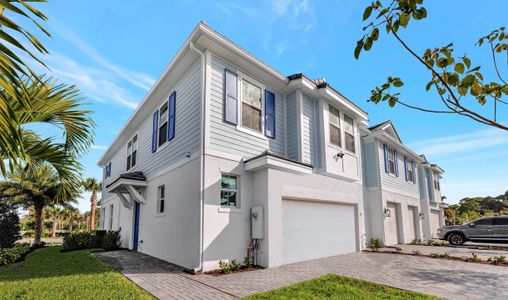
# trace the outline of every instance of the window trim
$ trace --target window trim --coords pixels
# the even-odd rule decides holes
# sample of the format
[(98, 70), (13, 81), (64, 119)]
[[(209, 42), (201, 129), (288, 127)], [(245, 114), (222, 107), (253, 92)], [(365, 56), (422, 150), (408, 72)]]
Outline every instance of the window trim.
[[(157, 199), (156, 212), (156, 216), (161, 216), (165, 215), (166, 207), (166, 203), (165, 199), (167, 198), (166, 195), (166, 188), (165, 184), (164, 184), (157, 186)], [(162, 187), (164, 190), (164, 197), (161, 197), (160, 191)], [(164, 202), (163, 209), (163, 211), (160, 211), (162, 201)]]
[[(416, 173), (417, 169), (416, 164), (414, 161), (415, 160), (411, 160), (407, 157), (403, 157), (405, 158), (405, 166), (406, 182), (413, 184), (416, 184)], [(413, 164), (415, 164), (415, 168), (413, 170)], [(409, 175), (411, 171), (411, 178)]]
[[(133, 169), (139, 164), (137, 164), (139, 156), (138, 146), (139, 144), (139, 137), (137, 131), (135, 134), (131, 136), (127, 143), (126, 156), (126, 164), (127, 162), (126, 171), (128, 171)], [(132, 156), (131, 156), (130, 167), (129, 169), (128, 165), (129, 166), (128, 160), (129, 156), (128, 144), (133, 141), (134, 137), (136, 137), (136, 147), (135, 151), (133, 146), (133, 150), (131, 151), (131, 155), (133, 154), (132, 153), (136, 152), (136, 162), (133, 166), (132, 163)]]
[[(163, 100), (157, 109), (158, 114), (157, 135), (157, 140), (158, 150), (168, 144), (168, 136), (167, 138), (169, 127), (169, 101), (167, 100)], [(160, 130), (164, 123), (161, 124), (161, 117), (160, 112), (161, 108), (165, 105), (167, 105), (166, 118), (165, 122), (166, 124), (166, 133), (164, 139), (164, 141), (161, 145), (159, 142), (161, 138)]]
[(103, 230), (105, 230), (105, 226), (104, 222), (105, 224), (106, 212), (106, 207), (105, 207), (101, 208), (101, 209), (100, 228)]
[[(254, 136), (266, 140), (269, 138), (264, 135), (265, 129), (265, 122), (264, 118), (265, 114), (265, 90), (267, 90), (266, 85), (255, 79), (236, 69), (237, 81), (237, 88), (238, 86), (237, 94), (238, 100), (237, 109), (238, 123), (236, 126), (237, 130)], [(255, 130), (248, 127), (242, 125), (242, 108), (243, 104), (242, 85), (243, 79), (253, 85), (257, 86), (261, 91), (261, 127), (259, 132)]]
[[(396, 165), (395, 149), (388, 146), (387, 147), (387, 156), (388, 174), (391, 174), (395, 176), (395, 163)], [(390, 162), (393, 162), (393, 170), (391, 170), (391, 167)], [(392, 161), (391, 159), (392, 157)]]
[[(223, 172), (220, 177), (219, 188), (219, 212), (231, 212), (240, 211), (241, 209), (240, 185), (241, 179), (240, 181), (240, 176), (236, 174)], [(234, 206), (223, 206), (221, 203), (221, 195), (223, 190), (230, 191), (236, 191), (236, 202)], [(236, 190), (228, 189), (223, 189), (222, 186), (222, 177), (224, 176), (235, 177), (236, 179)]]

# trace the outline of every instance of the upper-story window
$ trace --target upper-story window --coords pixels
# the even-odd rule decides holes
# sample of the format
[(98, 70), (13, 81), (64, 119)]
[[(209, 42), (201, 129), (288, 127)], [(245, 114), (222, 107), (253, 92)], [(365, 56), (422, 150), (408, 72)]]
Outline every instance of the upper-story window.
[(244, 79), (242, 79), (241, 89), (242, 101), (241, 114), (242, 126), (246, 127), (253, 130), (260, 132), (262, 131), (262, 92), (261, 88), (255, 85)]
[(329, 106), (329, 125), (330, 139), (330, 143), (339, 147), (342, 147), (341, 139), (340, 112), (339, 110), (334, 107), (330, 105)]
[(106, 166), (104, 172), (105, 170), (105, 179), (107, 179), (111, 177), (111, 162), (109, 162)]
[(158, 187), (158, 200), (157, 209), (157, 213), (164, 213), (165, 207), (165, 185), (162, 185)]
[(136, 166), (137, 162), (137, 143), (138, 145), (137, 139), (137, 135), (136, 135), (128, 142), (127, 147), (127, 165), (126, 170), (129, 170), (135, 166)]
[(162, 146), (165, 142), (167, 142), (168, 119), (168, 102), (164, 102), (160, 108), (159, 110), (159, 114), (158, 135), (158, 146)]
[(112, 230), (113, 226), (113, 220), (114, 210), (114, 206), (112, 203), (110, 206), (110, 211), (109, 222), (108, 226), (109, 224), (109, 230)]
[(406, 181), (408, 181), (414, 183), (415, 183), (415, 172), (414, 161), (410, 161), (406, 158), (405, 157)]
[(437, 173), (434, 173), (434, 188), (439, 191), (440, 191), (440, 187), (439, 176)]
[(354, 127), (354, 123), (353, 118), (350, 117), (344, 114), (344, 124), (345, 138), (345, 142), (346, 150), (355, 153), (355, 144)]
[(396, 164), (395, 157), (395, 150), (391, 149), (393, 148), (388, 148), (388, 169), (389, 173), (395, 174), (395, 162)]

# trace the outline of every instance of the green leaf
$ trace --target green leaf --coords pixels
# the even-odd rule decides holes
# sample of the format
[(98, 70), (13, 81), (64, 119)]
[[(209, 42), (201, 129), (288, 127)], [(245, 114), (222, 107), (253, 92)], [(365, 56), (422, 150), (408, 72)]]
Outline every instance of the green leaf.
[(457, 85), (459, 81), (459, 77), (457, 73), (454, 73), (450, 75), (447, 78), (448, 85), (449, 84), (453, 86), (456, 86)]
[(378, 40), (379, 36), (379, 30), (378, 28), (374, 28), (372, 32), (371, 33), (370, 37), (375, 41)]
[(369, 18), (372, 12), (372, 6), (368, 6), (368, 8), (367, 6), (363, 14), (363, 20), (365, 20)]
[(460, 95), (465, 96), (467, 94), (467, 90), (468, 90), (467, 86), (463, 85), (459, 86), (458, 90), (459, 94), (462, 94)]
[(483, 81), (483, 75), (479, 72), (475, 72), (476, 77), (482, 81)]
[(396, 103), (398, 100), (398, 98), (394, 97), (390, 97), (389, 104), (390, 107), (394, 107)]
[(401, 26), (406, 27), (408, 25), (410, 17), (409, 14), (408, 14), (404, 12), (400, 15), (399, 20)]
[(464, 65), (461, 63), (457, 63), (454, 68), (455, 71), (461, 74), (465, 73), (464, 72)]
[(363, 47), (364, 41), (363, 43), (363, 39), (357, 42), (357, 45), (354, 51), (354, 55), (355, 59), (358, 59), (361, 51)]
[(397, 80), (394, 80), (393, 85), (396, 87), (401, 87), (405, 84), (399, 79), (395, 79)]
[(468, 71), (468, 72), (472, 73), (470, 72), (475, 72), (479, 70), (480, 70), (481, 66), (478, 66)]
[(429, 91), (432, 86), (434, 82), (433, 81), (429, 81), (426, 85), (426, 91)]
[(472, 96), (476, 96), (482, 93), (482, 87), (476, 82), (474, 82), (471, 88), (470, 92)]
[(441, 68), (445, 68), (448, 64), (448, 62), (447, 58), (442, 58), (444, 57), (437, 59), (437, 66)]
[(371, 37), (367, 37), (364, 45), (364, 49), (367, 51), (369, 51), (371, 49), (373, 41)]
[(470, 74), (468, 75), (462, 80), (462, 84), (468, 87), (472, 85), (475, 80), (475, 76)]
[(484, 95), (479, 95), (481, 96), (477, 97), (477, 101), (482, 105), (484, 105), (486, 103), (486, 99)]
[(465, 57), (463, 59), (464, 64), (467, 66), (468, 70), (469, 69), (471, 65), (471, 60), (469, 58)]

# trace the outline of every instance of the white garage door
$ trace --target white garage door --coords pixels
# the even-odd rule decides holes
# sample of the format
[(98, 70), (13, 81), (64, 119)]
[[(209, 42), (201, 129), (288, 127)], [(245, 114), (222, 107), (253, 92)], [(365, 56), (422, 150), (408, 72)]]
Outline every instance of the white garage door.
[(437, 238), (437, 230), (440, 226), (440, 224), (439, 219), (440, 219), (439, 215), (439, 211), (430, 210), (430, 221), (431, 237), (433, 238)]
[(397, 208), (396, 204), (388, 203), (386, 208), (390, 211), (389, 216), (385, 217), (385, 244), (387, 245), (391, 245), (398, 244), (399, 228), (398, 223), (398, 219), (399, 217), (397, 212)]
[(408, 240), (411, 241), (415, 240), (416, 238), (416, 207), (410, 206), (408, 206), (408, 219), (409, 233)]
[(356, 251), (356, 236), (355, 211), (354, 206), (304, 201), (282, 200), (282, 264), (287, 264), (295, 262), (337, 255)]

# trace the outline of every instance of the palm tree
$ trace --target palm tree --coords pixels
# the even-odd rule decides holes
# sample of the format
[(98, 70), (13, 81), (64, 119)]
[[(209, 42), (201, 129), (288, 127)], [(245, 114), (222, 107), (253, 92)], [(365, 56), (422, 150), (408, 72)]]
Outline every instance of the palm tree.
[(91, 192), (92, 194), (90, 200), (91, 204), (90, 217), (90, 230), (94, 230), (95, 228), (95, 220), (97, 204), (97, 193), (102, 190), (102, 185), (99, 181), (94, 178), (87, 178), (83, 183), (83, 187), (86, 192)]
[(50, 206), (45, 209), (48, 218), (51, 220), (52, 224), (52, 229), (51, 234), (52, 232), (52, 238), (56, 238), (56, 233), (58, 229), (58, 223), (62, 221), (63, 213), (63, 209), (59, 206)]
[(27, 209), (33, 207), (35, 215), (35, 231), (34, 244), (39, 245), (41, 241), (43, 221), (43, 209), (48, 206), (59, 205), (74, 202), (80, 191), (79, 186), (75, 184), (72, 180), (63, 179), (56, 171), (54, 167), (46, 163), (42, 164), (35, 168), (28, 168), (25, 170), (18, 170), (8, 176), (8, 181), (0, 182), (0, 194), (8, 201), (20, 204)]
[[(74, 226), (74, 222), (80, 219), (79, 218), (80, 213), (78, 209), (74, 207), (69, 205), (64, 208), (65, 217), (67, 221), (68, 228), (68, 232), (71, 233), (73, 232)], [(78, 231), (79, 229), (79, 222), (78, 224)]]

